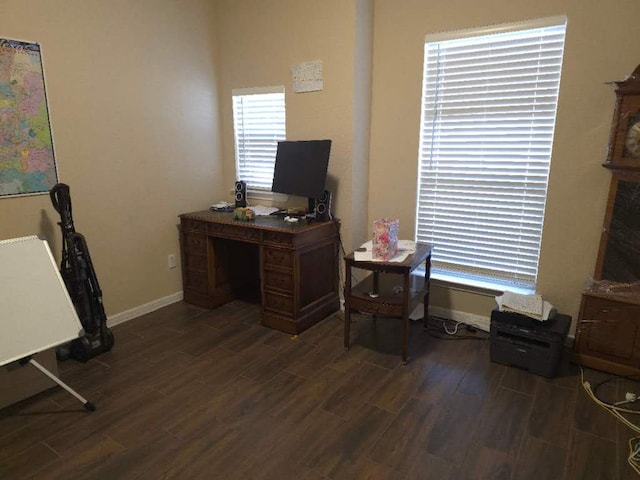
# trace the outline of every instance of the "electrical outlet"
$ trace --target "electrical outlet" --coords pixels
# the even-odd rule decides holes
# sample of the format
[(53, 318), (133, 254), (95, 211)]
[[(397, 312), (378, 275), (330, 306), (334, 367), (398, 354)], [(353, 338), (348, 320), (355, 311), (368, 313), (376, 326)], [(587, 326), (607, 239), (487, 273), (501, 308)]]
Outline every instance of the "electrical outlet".
[(176, 255), (174, 254), (169, 254), (168, 257), (168, 268), (171, 269), (176, 268)]

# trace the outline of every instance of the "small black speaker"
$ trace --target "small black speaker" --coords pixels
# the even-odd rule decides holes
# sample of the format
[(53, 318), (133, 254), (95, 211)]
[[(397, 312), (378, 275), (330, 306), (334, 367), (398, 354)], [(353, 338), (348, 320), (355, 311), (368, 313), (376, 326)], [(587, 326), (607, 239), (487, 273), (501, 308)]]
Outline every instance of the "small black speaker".
[(329, 220), (331, 217), (331, 192), (325, 190), (320, 198), (316, 199), (315, 206), (315, 219), (324, 221), (325, 220)]
[(235, 181), (235, 207), (247, 207), (247, 189), (246, 182), (242, 181)]

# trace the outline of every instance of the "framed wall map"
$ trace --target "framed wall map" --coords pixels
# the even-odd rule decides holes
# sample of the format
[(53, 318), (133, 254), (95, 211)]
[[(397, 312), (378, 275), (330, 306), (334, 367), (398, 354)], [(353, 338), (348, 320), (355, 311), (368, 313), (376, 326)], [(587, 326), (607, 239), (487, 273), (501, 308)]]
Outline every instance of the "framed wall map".
[(40, 44), (0, 38), (0, 198), (10, 196), (47, 193), (58, 181), (50, 122), (45, 89)]

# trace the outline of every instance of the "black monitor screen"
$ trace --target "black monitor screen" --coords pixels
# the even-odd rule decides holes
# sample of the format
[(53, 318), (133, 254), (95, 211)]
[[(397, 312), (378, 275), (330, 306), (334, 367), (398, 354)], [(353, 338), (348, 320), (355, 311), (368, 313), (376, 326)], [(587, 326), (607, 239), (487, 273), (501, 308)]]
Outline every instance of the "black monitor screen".
[(310, 198), (320, 198), (324, 191), (331, 146), (331, 140), (311, 140), (309, 141), (284, 141), (278, 142), (275, 164), (272, 191), (280, 193)]

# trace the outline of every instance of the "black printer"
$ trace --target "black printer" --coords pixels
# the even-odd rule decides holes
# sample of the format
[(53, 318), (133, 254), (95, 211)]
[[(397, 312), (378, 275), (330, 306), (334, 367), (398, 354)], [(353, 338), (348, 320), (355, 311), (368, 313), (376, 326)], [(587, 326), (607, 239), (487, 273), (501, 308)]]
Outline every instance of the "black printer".
[(520, 314), (500, 310), (496, 307), (491, 313), (490, 336), (490, 361), (523, 369), (535, 374), (550, 378), (555, 377), (562, 354), (564, 342), (571, 323), (571, 316), (556, 313), (554, 317), (542, 322)]

